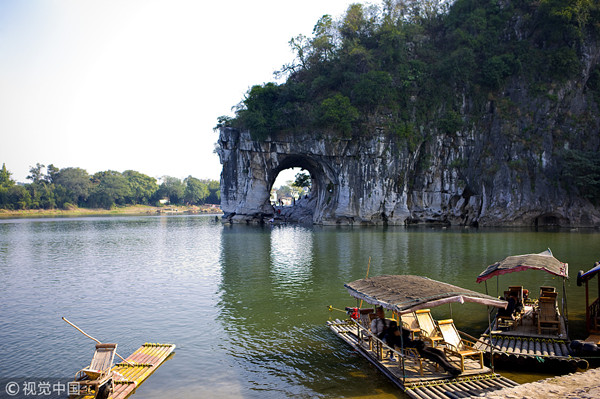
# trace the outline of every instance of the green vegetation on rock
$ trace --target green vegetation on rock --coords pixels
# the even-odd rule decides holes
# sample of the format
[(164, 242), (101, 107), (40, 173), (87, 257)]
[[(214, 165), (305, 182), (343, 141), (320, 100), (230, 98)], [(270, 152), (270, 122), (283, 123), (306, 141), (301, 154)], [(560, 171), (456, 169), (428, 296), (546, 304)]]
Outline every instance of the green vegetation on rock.
[[(452, 134), (464, 127), (472, 116), (461, 114), (462, 98), (467, 95), (483, 111), (483, 105), (498, 94), (509, 79), (516, 77), (524, 79), (531, 90), (548, 90), (553, 84), (567, 80), (581, 71), (585, 39), (600, 34), (600, 6), (596, 0), (457, 0), (450, 4), (439, 0), (384, 0), (380, 6), (353, 4), (339, 20), (325, 14), (316, 24), (311, 37), (300, 35), (291, 39), (290, 44), (296, 56), (292, 62), (283, 66), (279, 73), (287, 78), (283, 84), (269, 83), (253, 86), (239, 105), (234, 118), (220, 117), (217, 127), (232, 127), (249, 130), (254, 139), (261, 140), (283, 133), (302, 131), (326, 132), (348, 137), (372, 134), (374, 126), (383, 127), (390, 136), (404, 141), (413, 149), (423, 140), (421, 126), (437, 127), (441, 133)], [(596, 68), (590, 78), (589, 89), (597, 93), (600, 89), (600, 74)]]

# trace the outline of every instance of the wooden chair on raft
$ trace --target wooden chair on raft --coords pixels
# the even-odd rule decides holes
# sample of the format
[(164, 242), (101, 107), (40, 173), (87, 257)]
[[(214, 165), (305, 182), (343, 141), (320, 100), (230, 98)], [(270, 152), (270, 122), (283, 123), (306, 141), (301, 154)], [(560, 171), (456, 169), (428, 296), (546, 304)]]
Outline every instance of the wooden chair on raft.
[(443, 340), (443, 339), (437, 326), (436, 323), (431, 314), (430, 309), (423, 309), (415, 311), (417, 321), (419, 328), (420, 339), (430, 343), (431, 346), (433, 347)]
[(420, 329), (416, 314), (413, 312), (412, 312), (401, 315), (401, 320), (403, 328), (410, 331), (410, 338), (414, 340), (416, 336), (420, 334)]
[(460, 368), (463, 373), (465, 370), (464, 362), (465, 358), (470, 357), (478, 358), (480, 366), (483, 370), (484, 365), (483, 360), (483, 352), (474, 348), (474, 343), (461, 338), (460, 334), (454, 324), (452, 319), (445, 320), (439, 320), (438, 325), (443, 338), (445, 352), (453, 355), (457, 355), (460, 359)]
[(538, 303), (537, 328), (539, 335), (542, 329), (548, 329), (552, 332), (556, 331), (559, 335), (561, 332), (561, 325), (556, 306), (556, 293), (545, 293), (549, 296), (543, 296), (539, 298)]
[(556, 293), (556, 288), (551, 286), (541, 286), (540, 288), (540, 292), (539, 297), (544, 297), (548, 296), (548, 294)]
[(359, 321), (362, 326), (368, 330), (369, 328), (370, 330), (371, 321), (376, 317), (374, 309), (368, 308), (366, 309), (360, 309), (360, 312)]
[(114, 387), (113, 374), (111, 370), (117, 346), (117, 343), (106, 343), (104, 344), (97, 344), (92, 360), (89, 366), (79, 371), (75, 377), (75, 381), (79, 386), (79, 393), (83, 395), (88, 395), (92, 394), (98, 398), (108, 398)]

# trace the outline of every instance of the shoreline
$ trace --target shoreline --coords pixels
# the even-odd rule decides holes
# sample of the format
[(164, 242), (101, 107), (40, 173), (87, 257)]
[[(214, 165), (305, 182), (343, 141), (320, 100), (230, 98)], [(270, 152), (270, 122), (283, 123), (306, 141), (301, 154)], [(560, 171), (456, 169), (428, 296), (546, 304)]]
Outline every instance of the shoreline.
[(526, 399), (547, 398), (573, 398), (588, 399), (600, 397), (600, 369), (590, 369), (584, 372), (577, 372), (561, 376), (551, 377), (534, 382), (524, 384), (511, 388), (506, 388), (477, 396), (477, 398), (499, 399), (512, 398)]
[(110, 209), (96, 208), (81, 208), (75, 207), (67, 209), (42, 209), (12, 210), (0, 209), (0, 219), (52, 217), (102, 216), (107, 216), (116, 215), (125, 216), (148, 215), (196, 214), (217, 215), (222, 214), (220, 207), (215, 205), (191, 206), (161, 206), (136, 205), (132, 206), (115, 207)]

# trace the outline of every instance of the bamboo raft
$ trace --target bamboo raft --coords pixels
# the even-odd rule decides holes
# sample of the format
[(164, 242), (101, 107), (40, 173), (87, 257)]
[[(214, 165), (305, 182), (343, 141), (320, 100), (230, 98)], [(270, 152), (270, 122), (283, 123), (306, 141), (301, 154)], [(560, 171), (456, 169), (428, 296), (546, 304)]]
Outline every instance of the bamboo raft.
[(406, 358), (403, 366), (403, 362), (393, 362), (388, 359), (382, 359), (369, 345), (365, 340), (360, 337), (360, 329), (354, 321), (342, 321), (338, 319), (334, 321), (328, 321), (327, 325), (335, 334), (346, 342), (381, 371), (396, 385), (412, 398), (427, 399), (433, 399), (448, 398), (452, 399), (478, 396), (484, 393), (519, 385), (512, 381), (495, 373), (487, 367), (479, 368), (479, 364), (472, 360), (467, 360), (465, 372), (455, 378), (444, 372), (437, 369), (433, 363), (422, 359), (423, 370), (422, 374), (415, 359)]
[[(586, 370), (589, 366), (588, 361), (574, 356), (569, 347), (569, 341), (564, 338), (566, 334), (550, 333), (538, 334), (537, 327), (533, 320), (531, 306), (525, 306), (525, 314), (517, 325), (505, 331), (497, 330), (497, 320), (492, 327), (492, 337), (490, 342), (489, 329), (481, 336), (475, 347), (486, 352), (489, 357), (489, 343), (495, 346), (494, 360), (507, 363), (512, 366), (519, 365), (531, 365), (540, 366), (546, 365), (550, 368), (561, 368), (572, 371), (579, 369)], [(561, 331), (566, 331), (564, 318), (560, 317)]]
[[(115, 364), (111, 369), (114, 374), (114, 392), (108, 397), (114, 399), (123, 399), (127, 398), (133, 394), (138, 386), (142, 384), (154, 371), (164, 363), (174, 350), (177, 345), (171, 344), (145, 343), (132, 354), (123, 362)], [(93, 399), (95, 395), (77, 395), (70, 398), (83, 399)]]

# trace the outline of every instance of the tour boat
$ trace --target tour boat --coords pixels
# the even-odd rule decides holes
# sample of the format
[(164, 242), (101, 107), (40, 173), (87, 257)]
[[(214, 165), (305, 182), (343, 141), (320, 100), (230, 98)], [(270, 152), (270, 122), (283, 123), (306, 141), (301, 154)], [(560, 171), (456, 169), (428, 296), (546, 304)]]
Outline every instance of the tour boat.
[[(434, 321), (428, 309), (444, 304), (472, 302), (493, 307), (506, 308), (507, 302), (487, 295), (423, 277), (411, 275), (383, 275), (355, 281), (344, 285), (351, 295), (357, 299), (357, 307), (349, 308), (350, 318), (343, 320), (330, 320), (327, 324), (330, 329), (382, 372), (396, 385), (413, 398), (428, 398), (478, 396), (483, 393), (517, 385), (516, 383), (495, 373), (493, 369), (484, 364), (482, 350), (473, 349), (473, 342), (469, 342), (467, 338), (474, 338), (456, 330), (453, 319)], [(392, 348), (369, 331), (375, 308), (361, 308), (362, 301), (374, 306), (380, 306), (390, 312), (399, 326), (401, 324), (413, 334), (415, 339), (420, 339), (444, 352), (448, 360), (462, 371), (458, 376), (454, 376), (441, 369), (437, 364), (421, 356), (419, 351), (414, 348), (404, 346), (404, 339), (400, 348)], [(389, 357), (390, 353), (395, 355), (396, 362)], [(487, 350), (494, 351), (493, 347), (487, 345)]]
[(504, 274), (528, 270), (540, 270), (562, 278), (561, 307), (558, 301), (558, 293), (555, 287), (543, 286), (528, 289), (521, 285), (511, 285), (504, 292), (505, 300), (512, 296), (521, 306), (510, 316), (499, 311), (488, 329), (482, 336), (478, 345), (482, 347), (482, 341), (501, 349), (495, 353), (495, 359), (510, 367), (518, 366), (542, 368), (553, 370), (563, 367), (571, 371), (588, 368), (588, 363), (584, 360), (573, 357), (572, 351), (569, 347), (565, 281), (568, 277), (568, 264), (560, 261), (554, 257), (550, 249), (540, 253), (510, 256), (487, 267), (477, 278), (478, 283), (485, 282), (487, 291), (487, 280)]

